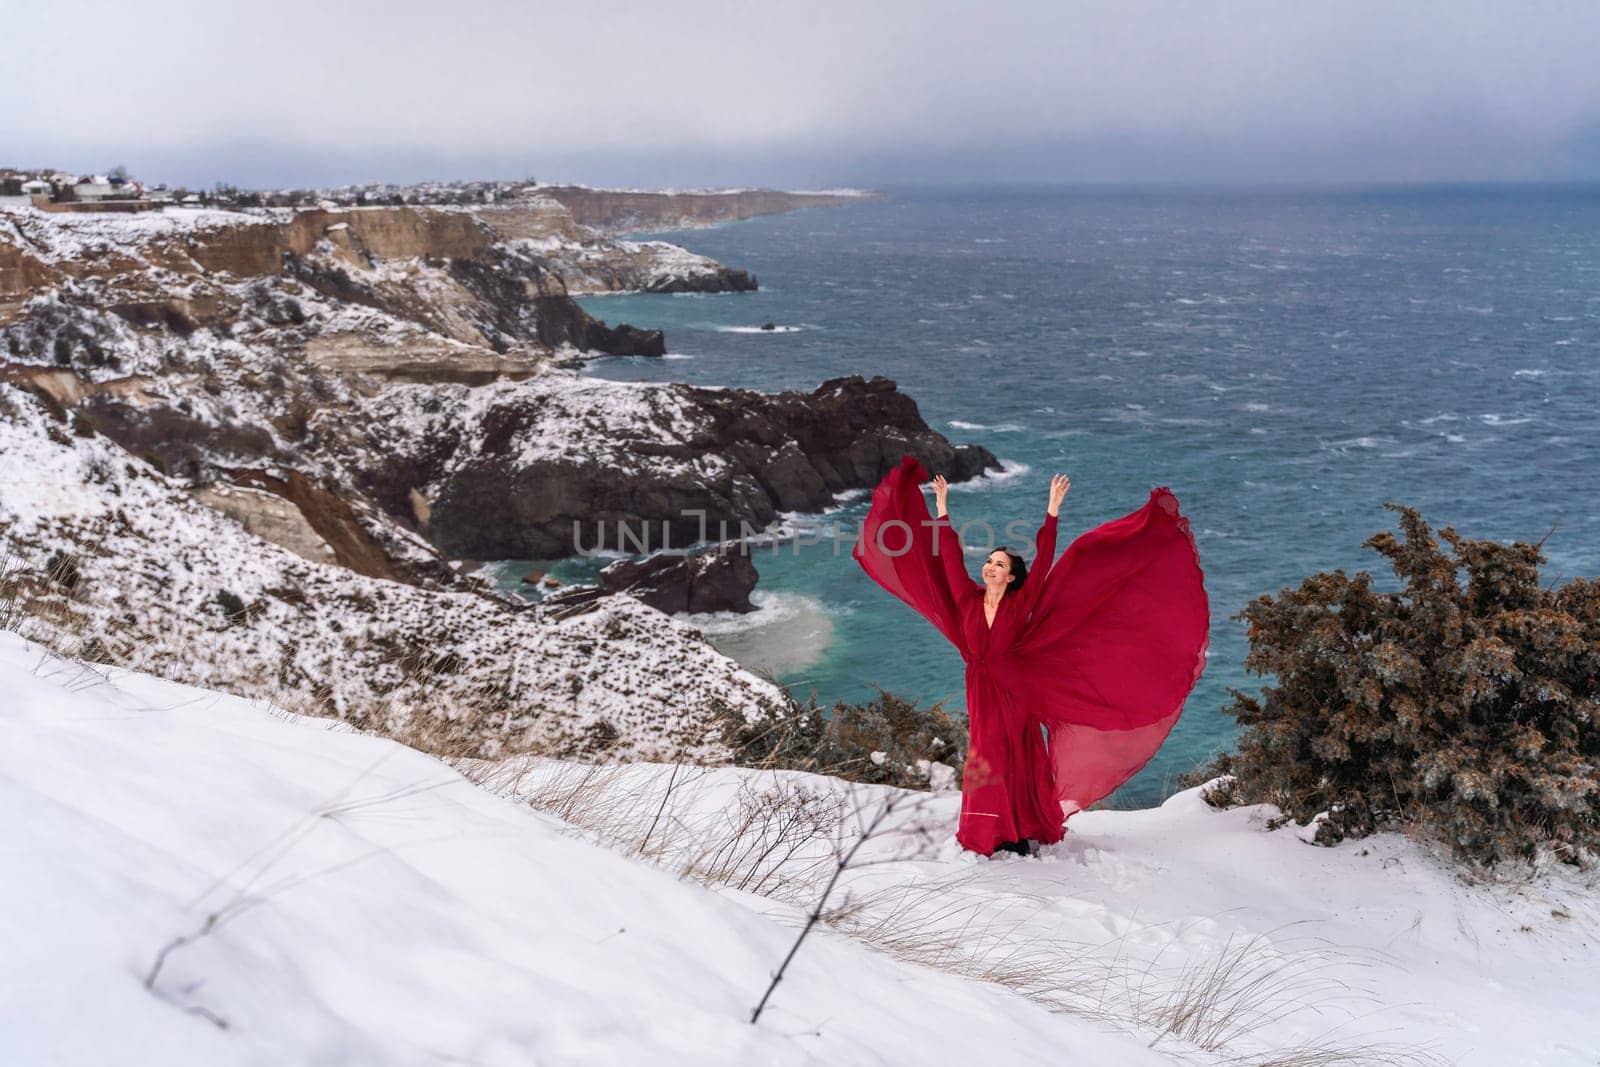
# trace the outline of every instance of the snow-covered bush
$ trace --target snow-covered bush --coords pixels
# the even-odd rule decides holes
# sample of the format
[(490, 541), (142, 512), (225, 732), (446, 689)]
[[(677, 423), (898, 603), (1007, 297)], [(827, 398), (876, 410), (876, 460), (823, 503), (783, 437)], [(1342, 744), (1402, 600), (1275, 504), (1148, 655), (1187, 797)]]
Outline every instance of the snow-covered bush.
[(1365, 543), (1387, 558), (1404, 587), (1394, 593), (1374, 590), (1370, 574), (1320, 573), (1276, 596), (1261, 596), (1236, 616), (1249, 624), (1248, 670), (1278, 679), (1255, 697), (1236, 691), (1228, 711), (1244, 728), (1235, 753), (1194, 775), (1198, 781), (1231, 772), (1230, 799), (1273, 802), (1301, 823), (1321, 815), (1315, 840), (1328, 844), (1387, 826), (1410, 825), (1449, 845), (1457, 858), (1488, 865), (1506, 859), (1592, 861), (1600, 847), (1600, 582), (1581, 578), (1551, 589), (1539, 586), (1540, 545), (1464, 539), (1447, 526), (1438, 534), (1451, 548), (1444, 552), (1416, 510), (1390, 503), (1399, 514), (1403, 539), (1385, 530)]

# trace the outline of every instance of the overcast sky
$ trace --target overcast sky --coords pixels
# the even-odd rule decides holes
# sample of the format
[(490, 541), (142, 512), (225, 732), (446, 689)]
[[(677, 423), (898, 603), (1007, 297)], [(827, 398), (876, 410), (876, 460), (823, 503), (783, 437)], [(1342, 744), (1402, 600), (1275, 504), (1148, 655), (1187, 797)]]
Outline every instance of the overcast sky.
[(992, 181), (1347, 183), (1600, 178), (1600, 3), (1243, 0), (992, 3), (906, 2), (583, 3), (296, 0), (204, 5), (159, 1), (29, 4), (8, 0), (0, 72), (0, 164), (102, 170), (121, 162), (146, 180), (259, 187), (438, 177), (518, 177), (634, 185), (767, 184), (803, 186)]

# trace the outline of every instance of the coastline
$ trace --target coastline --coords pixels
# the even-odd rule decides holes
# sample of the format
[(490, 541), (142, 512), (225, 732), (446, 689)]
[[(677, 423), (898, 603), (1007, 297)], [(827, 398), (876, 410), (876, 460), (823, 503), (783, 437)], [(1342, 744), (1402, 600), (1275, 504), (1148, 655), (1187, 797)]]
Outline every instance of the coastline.
[[(985, 450), (953, 446), (921, 420), (914, 403), (886, 379), (840, 379), (804, 393), (617, 382), (575, 373), (568, 364), (634, 350), (660, 333), (599, 323), (572, 301), (563, 256), (631, 256), (640, 247), (582, 228), (543, 196), (531, 201), (522, 234), (506, 233), (508, 214), (447, 205), (175, 210), (141, 215), (53, 215), (8, 206), (0, 230), (0, 323), (8, 355), (0, 369), (9, 484), (0, 491), (0, 524), (12, 562), (0, 578), (28, 616), (30, 636), (177, 679), (247, 693), (265, 687), (312, 713), (355, 719), (429, 749), (589, 751), (600, 737), (616, 756), (644, 757), (681, 744), (684, 731), (703, 731), (713, 706), (786, 701), (784, 693), (714, 650), (697, 629), (623, 596), (551, 617), (501, 596), (472, 561), (516, 554), (492, 546), (563, 546), (575, 519), (666, 521), (686, 509), (767, 529), (785, 515), (835, 507), (838, 494), (874, 485), (885, 436), (978, 474), (996, 461)], [(65, 499), (22, 489), (21, 462), (37, 470), (94, 472)], [(721, 285), (728, 267), (658, 242), (695, 278)], [(47, 560), (68, 554), (84, 580), (65, 592), (42, 577)], [(724, 202), (741, 212), (773, 207), (767, 194)], [(685, 691), (677, 671), (695, 662), (698, 681)], [(505, 675), (523, 677), (516, 698), (504, 698)], [(695, 749), (716, 760), (715, 741)]]

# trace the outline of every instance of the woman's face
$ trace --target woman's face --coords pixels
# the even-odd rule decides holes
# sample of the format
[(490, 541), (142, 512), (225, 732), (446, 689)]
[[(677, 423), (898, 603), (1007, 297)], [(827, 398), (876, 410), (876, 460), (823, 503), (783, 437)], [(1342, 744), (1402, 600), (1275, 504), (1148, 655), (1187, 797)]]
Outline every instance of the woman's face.
[(995, 584), (1008, 585), (1013, 580), (1010, 561), (1008, 554), (1001, 550), (995, 550), (987, 559), (982, 569), (985, 584)]

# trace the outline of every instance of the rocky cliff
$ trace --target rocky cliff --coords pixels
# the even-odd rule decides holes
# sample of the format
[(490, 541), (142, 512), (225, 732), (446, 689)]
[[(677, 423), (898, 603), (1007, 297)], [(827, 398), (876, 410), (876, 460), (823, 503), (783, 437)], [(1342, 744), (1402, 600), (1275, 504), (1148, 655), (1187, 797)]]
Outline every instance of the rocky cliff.
[(537, 196), (473, 209), (474, 215), (509, 243), (547, 259), (562, 278), (570, 294), (629, 292), (677, 293), (686, 292), (738, 292), (754, 290), (758, 285), (754, 276), (664, 241), (626, 242), (578, 222), (564, 203), (549, 197)]
[[(620, 540), (620, 529), (667, 525), (677, 546), (719, 526), (762, 528), (783, 512), (821, 509), (841, 491), (870, 486), (907, 451), (961, 478), (999, 465), (984, 450), (952, 445), (922, 423), (914, 403), (884, 379), (839, 378), (812, 391), (780, 394), (587, 379), (563, 365), (586, 349), (631, 352), (659, 345), (660, 335), (597, 323), (571, 301), (562, 261), (466, 210), (177, 211), (131, 216), (49, 215), (25, 209), (0, 211), (0, 551), (16, 558), (0, 593), (28, 607), (35, 628), (89, 636), (106, 659), (359, 719), (432, 747), (484, 753), (502, 746), (585, 752), (601, 739), (619, 755), (657, 755), (691, 735), (714, 758), (708, 723), (726, 706), (755, 709), (785, 696), (715, 653), (691, 630), (625, 596), (552, 617), (504, 603), (456, 565), (462, 557), (550, 557)], [(656, 597), (666, 606), (701, 603), (718, 585), (703, 575), (689, 594)], [(66, 559), (78, 578), (65, 585), (47, 564)]]
[(651, 547), (686, 547), (719, 530), (763, 529), (785, 511), (820, 512), (842, 491), (871, 487), (909, 451), (959, 482), (1001, 465), (991, 453), (977, 446), (954, 446), (922, 422), (914, 403), (886, 379), (841, 378), (824, 383), (814, 391), (772, 394), (655, 383), (623, 383), (547, 374), (526, 382), (467, 388), (394, 388), (367, 407), (370, 442), (362, 451), (378, 465), (360, 470), (359, 483), (393, 515), (403, 515), (419, 495), (428, 502), (427, 536), (447, 554), (477, 558), (553, 558), (601, 548), (622, 549), (649, 533)]

